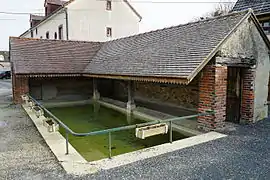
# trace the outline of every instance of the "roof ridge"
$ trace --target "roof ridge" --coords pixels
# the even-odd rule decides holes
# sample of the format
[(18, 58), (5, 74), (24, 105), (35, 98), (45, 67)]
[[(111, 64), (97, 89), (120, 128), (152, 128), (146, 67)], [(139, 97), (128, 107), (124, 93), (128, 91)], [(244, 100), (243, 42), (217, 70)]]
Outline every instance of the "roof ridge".
[(13, 39), (27, 40), (34, 41), (48, 41), (63, 42), (72, 42), (87, 43), (98, 43), (102, 44), (105, 42), (93, 41), (84, 41), (68, 40), (64, 40), (52, 39), (48, 39), (32, 38), (28, 38), (20, 37), (10, 36), (9, 38), (10, 40)]
[(228, 14), (215, 17), (199, 21), (194, 22), (190, 22), (183, 24), (175, 25), (163, 28), (158, 29), (145, 32), (133, 35), (120, 38), (114, 39), (115, 40), (106, 41), (105, 44), (109, 42), (111, 42), (124, 39), (129, 38), (135, 37), (143, 35), (150, 33), (153, 33), (166, 30), (179, 27), (182, 27), (194, 24), (204, 23), (210, 21), (217, 20), (215, 19), (220, 19), (225, 17), (237, 15), (237, 14), (248, 13), (251, 11), (253, 12), (253, 10), (249, 8), (248, 10), (239, 11), (235, 12), (232, 12)]

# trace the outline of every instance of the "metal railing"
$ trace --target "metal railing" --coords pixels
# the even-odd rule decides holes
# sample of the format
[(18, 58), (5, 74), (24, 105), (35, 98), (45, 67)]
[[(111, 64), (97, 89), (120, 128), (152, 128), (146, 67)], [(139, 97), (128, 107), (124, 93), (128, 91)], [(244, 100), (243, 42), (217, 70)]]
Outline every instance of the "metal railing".
[(65, 129), (66, 135), (65, 137), (66, 141), (66, 154), (69, 154), (69, 146), (68, 148), (69, 140), (69, 134), (79, 137), (92, 136), (97, 135), (108, 134), (108, 152), (109, 150), (108, 157), (111, 158), (112, 156), (112, 148), (111, 143), (112, 145), (111, 134), (114, 132), (133, 129), (147, 126), (151, 125), (155, 125), (161, 123), (169, 123), (169, 142), (173, 144), (173, 131), (172, 122), (181, 120), (195, 118), (201, 116), (207, 116), (212, 115), (215, 113), (212, 111), (208, 111), (204, 113), (198, 113), (200, 114), (172, 118), (164, 120), (160, 120), (143, 123), (132, 125), (125, 126), (114, 128), (89, 132), (85, 133), (77, 133), (73, 131), (65, 124), (48, 110), (40, 103), (32, 97), (29, 95), (27, 95), (33, 102), (41, 108), (43, 109), (43, 111), (47, 113), (47, 115), (51, 116), (61, 127)]

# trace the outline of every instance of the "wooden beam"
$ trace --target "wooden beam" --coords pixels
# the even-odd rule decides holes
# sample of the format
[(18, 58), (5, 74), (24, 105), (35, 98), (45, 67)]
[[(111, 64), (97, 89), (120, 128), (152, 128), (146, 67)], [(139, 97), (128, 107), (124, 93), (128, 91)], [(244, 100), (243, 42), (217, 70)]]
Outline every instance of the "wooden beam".
[(132, 76), (114, 75), (107, 75), (89, 74), (83, 74), (84, 77), (90, 77), (101, 78), (108, 79), (125, 80), (139, 81), (148, 82), (166, 83), (177, 84), (182, 84), (187, 85), (188, 83), (187, 79), (183, 78), (167, 77), (146, 77), (140, 76), (142, 77), (136, 76)]

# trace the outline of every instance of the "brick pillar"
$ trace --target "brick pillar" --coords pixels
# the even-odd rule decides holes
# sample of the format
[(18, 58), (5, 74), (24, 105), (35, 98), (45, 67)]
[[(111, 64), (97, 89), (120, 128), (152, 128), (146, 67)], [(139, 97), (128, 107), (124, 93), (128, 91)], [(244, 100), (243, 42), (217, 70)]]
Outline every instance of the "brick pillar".
[(22, 103), (21, 95), (26, 94), (24, 93), (29, 93), (29, 78), (27, 77), (25, 77), (13, 75), (12, 79), (13, 93), (13, 102), (16, 104)]
[(242, 72), (242, 96), (240, 114), (241, 112), (241, 123), (250, 123), (254, 122), (254, 84), (253, 84), (255, 77), (255, 72), (251, 69), (243, 69)]
[(199, 102), (198, 111), (201, 113), (210, 110), (214, 111), (215, 113), (214, 115), (198, 117), (198, 128), (205, 130), (212, 130), (221, 128), (225, 126), (226, 112), (226, 106), (227, 84), (227, 67), (218, 65), (208, 65), (202, 70), (202, 75), (199, 81)]

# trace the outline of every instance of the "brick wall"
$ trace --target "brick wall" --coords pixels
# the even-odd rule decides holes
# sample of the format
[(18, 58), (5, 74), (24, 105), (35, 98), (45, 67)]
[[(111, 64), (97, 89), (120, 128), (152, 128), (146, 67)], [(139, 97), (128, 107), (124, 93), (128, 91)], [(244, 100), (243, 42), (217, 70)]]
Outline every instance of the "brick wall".
[(204, 112), (208, 110), (212, 110), (216, 113), (215, 114), (210, 116), (203, 116), (198, 118), (198, 126), (200, 129), (207, 130), (219, 129), (225, 126), (226, 114), (226, 106), (227, 84), (227, 67), (225, 66), (213, 65), (206, 65), (201, 74), (201, 77), (199, 83), (199, 104), (198, 111), (200, 112)]
[(22, 95), (29, 92), (29, 81), (28, 77), (19, 77), (15, 75), (12, 76), (13, 93), (13, 101), (16, 105), (17, 104), (22, 102), (21, 98), (21, 94)]
[(243, 80), (242, 91), (241, 110), (240, 109), (241, 118), (241, 122), (244, 123), (249, 123), (253, 122), (254, 116), (254, 87), (253, 83), (255, 78), (255, 74), (254, 70), (250, 69), (243, 69), (242, 72), (243, 77), (242, 82)]

